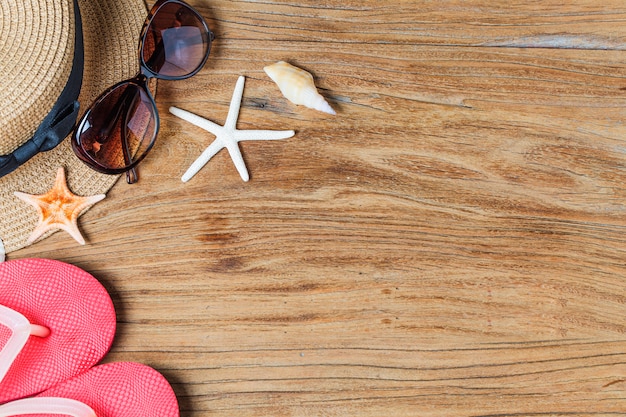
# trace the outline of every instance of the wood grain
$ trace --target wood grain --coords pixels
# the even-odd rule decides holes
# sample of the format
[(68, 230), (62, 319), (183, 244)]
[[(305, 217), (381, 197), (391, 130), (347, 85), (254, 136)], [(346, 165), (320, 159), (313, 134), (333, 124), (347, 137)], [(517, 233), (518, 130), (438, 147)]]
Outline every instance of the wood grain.
[[(9, 257), (37, 256), (69, 261), (95, 274), (110, 291), (118, 312), (118, 335), (107, 361), (133, 360), (149, 364), (165, 374), (178, 394), (182, 416), (601, 416), (626, 415), (626, 113), (626, 4), (621, 1), (506, 1), (228, 1), (192, 1), (217, 34), (208, 65), (191, 80), (159, 83), (157, 99), (162, 125), (157, 145), (140, 167), (141, 182), (131, 187), (120, 180), (104, 200), (83, 216), (80, 224), (89, 244), (80, 248), (63, 232)], [(223, 124), (237, 76), (247, 76), (238, 128), (296, 129), (296, 136), (286, 141), (244, 143), (241, 147), (252, 179), (243, 184), (226, 152), (221, 152), (186, 185), (178, 178), (214, 137), (168, 114), (172, 104)], [(263, 71), (263, 66), (282, 59), (311, 71), (319, 88), (339, 114), (335, 118), (290, 104)]]

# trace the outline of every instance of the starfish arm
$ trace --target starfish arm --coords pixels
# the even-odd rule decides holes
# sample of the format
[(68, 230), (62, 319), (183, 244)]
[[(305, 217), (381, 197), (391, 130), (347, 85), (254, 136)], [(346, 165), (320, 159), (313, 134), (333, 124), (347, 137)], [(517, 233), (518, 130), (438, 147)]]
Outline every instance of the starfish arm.
[(65, 170), (63, 167), (59, 167), (57, 171), (57, 175), (56, 175), (54, 187), (60, 189), (67, 188), (67, 183), (66, 179)]
[(95, 195), (87, 197), (77, 197), (79, 203), (77, 203), (76, 207), (73, 212), (71, 216), (73, 218), (75, 217), (76, 219), (86, 210), (97, 203), (105, 198), (107, 196), (104, 194), (98, 194), (100, 195)]
[(240, 76), (237, 81), (233, 95), (231, 101), (227, 118), (225, 123), (224, 128), (228, 130), (235, 130), (240, 108), (244, 88), (245, 80), (245, 76)]
[(223, 131), (225, 129), (221, 126), (197, 115), (182, 109), (175, 107), (170, 107), (169, 111), (174, 115), (211, 133), (216, 136), (220, 135)]
[(69, 221), (62, 223), (60, 223), (56, 226), (60, 229), (64, 230), (80, 244), (85, 246), (85, 241), (78, 227), (76, 219), (71, 220), (73, 221)]
[(184, 174), (181, 178), (182, 182), (186, 182), (190, 180), (203, 166), (207, 164), (212, 157), (224, 147), (224, 146), (218, 136), (215, 141), (210, 144), (203, 152), (192, 164)]
[(227, 144), (227, 149), (235, 166), (241, 177), (244, 182), (247, 182), (249, 179), (249, 174), (242, 155), (238, 145), (235, 141)]
[(32, 244), (44, 234), (48, 231), (53, 229), (54, 228), (49, 225), (44, 223), (39, 223), (36, 228), (32, 231), (27, 240), (27, 244)]
[(68, 222), (60, 223), (56, 222), (52, 224), (47, 222), (43, 222), (38, 225), (32, 232), (27, 241), (28, 244), (32, 244), (36, 241), (46, 233), (50, 231), (58, 230), (60, 229), (65, 231), (77, 241), (80, 245), (85, 245), (85, 241), (80, 232), (77, 226), (76, 222), (66, 221)]
[[(27, 244), (32, 244), (48, 232), (57, 230), (62, 229), (69, 233), (76, 241), (84, 246), (85, 242), (77, 227), (75, 231), (71, 231), (64, 223), (57, 222), (59, 221), (52, 222), (44, 220), (37, 225), (33, 230), (27, 240)], [(69, 220), (66, 221), (69, 223)]]
[(89, 202), (92, 205), (106, 198), (106, 194), (98, 194), (100, 195), (96, 195), (89, 197), (88, 196)]
[(14, 195), (23, 201), (31, 205), (39, 210), (40, 206), (39, 200), (33, 195), (17, 191), (16, 192), (15, 190)]
[(237, 130), (233, 133), (236, 141), (261, 140), (277, 140), (286, 139), (291, 137), (295, 135), (295, 131), (291, 130), (282, 131), (266, 130)]

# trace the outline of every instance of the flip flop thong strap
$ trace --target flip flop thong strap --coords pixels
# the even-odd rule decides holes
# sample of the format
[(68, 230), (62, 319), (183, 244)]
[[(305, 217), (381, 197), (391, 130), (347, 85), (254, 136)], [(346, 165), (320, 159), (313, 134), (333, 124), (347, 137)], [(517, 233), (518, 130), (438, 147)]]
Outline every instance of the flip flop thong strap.
[(7, 373), (13, 362), (24, 346), (31, 334), (42, 337), (46, 337), (49, 333), (49, 329), (45, 327), (37, 325), (31, 325), (27, 318), (20, 313), (0, 304), (0, 325), (4, 325), (10, 329), (12, 333), (5, 345), (0, 350), (0, 383)]
[(84, 403), (72, 399), (52, 397), (36, 397), (12, 401), (0, 406), (0, 417), (12, 417), (21, 415), (40, 414), (59, 415), (73, 417), (97, 417), (93, 409)]

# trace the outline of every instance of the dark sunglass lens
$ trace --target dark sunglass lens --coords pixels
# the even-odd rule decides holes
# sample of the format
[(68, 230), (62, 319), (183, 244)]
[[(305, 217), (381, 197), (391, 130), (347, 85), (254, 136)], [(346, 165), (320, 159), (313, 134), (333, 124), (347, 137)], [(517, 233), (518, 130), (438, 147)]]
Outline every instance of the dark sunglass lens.
[(81, 121), (74, 135), (74, 148), (82, 159), (99, 170), (110, 173), (120, 173), (139, 162), (151, 148), (156, 136), (157, 122), (156, 109), (153, 101), (146, 91), (135, 83), (127, 82), (117, 86), (99, 98)]
[(181, 78), (188, 76), (199, 70), (209, 53), (210, 43), (209, 35), (201, 17), (192, 9), (183, 4), (173, 2), (161, 6), (152, 18), (145, 34), (142, 47), (142, 58), (146, 66), (153, 72), (162, 76)]

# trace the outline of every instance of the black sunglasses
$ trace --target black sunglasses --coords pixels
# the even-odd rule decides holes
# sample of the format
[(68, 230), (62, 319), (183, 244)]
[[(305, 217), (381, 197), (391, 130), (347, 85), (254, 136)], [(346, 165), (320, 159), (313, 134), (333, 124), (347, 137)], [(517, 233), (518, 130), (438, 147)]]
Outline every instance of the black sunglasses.
[(140, 71), (135, 77), (116, 84), (108, 89), (97, 98), (78, 123), (72, 138), (73, 150), (81, 160), (94, 170), (107, 174), (118, 174), (126, 172), (128, 184), (135, 183), (138, 179), (135, 167), (146, 155), (154, 144), (159, 127), (159, 118), (155, 101), (148, 87), (148, 79), (180, 80), (193, 76), (203, 67), (209, 55), (213, 34), (200, 14), (182, 0), (158, 0), (148, 14), (140, 35), (139, 51)]

